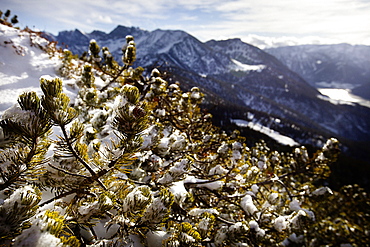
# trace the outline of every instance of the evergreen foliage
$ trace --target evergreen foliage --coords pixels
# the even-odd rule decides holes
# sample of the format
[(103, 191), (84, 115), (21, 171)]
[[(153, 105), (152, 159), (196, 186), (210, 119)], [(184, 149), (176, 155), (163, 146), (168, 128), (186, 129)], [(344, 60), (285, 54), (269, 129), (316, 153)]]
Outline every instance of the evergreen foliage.
[(168, 85), (157, 68), (145, 76), (143, 68), (132, 68), (136, 55), (136, 45), (132, 36), (127, 36), (121, 63), (115, 61), (106, 47), (100, 48), (95, 40), (90, 42), (89, 52), (79, 62), (69, 51), (64, 51), (63, 64), (59, 71), (62, 77), (75, 78), (74, 88), (79, 91), (75, 99), (69, 98), (63, 91), (63, 79), (41, 79), (42, 96), (32, 92), (19, 95), (18, 105), (7, 110), (0, 123), (0, 243), (11, 246), (265, 246), (363, 246), (369, 243), (370, 207), (367, 194), (356, 185), (345, 186), (340, 192), (333, 191), (323, 183), (330, 173), (330, 166), (339, 156), (339, 142), (333, 138), (314, 154), (309, 154), (305, 147), (297, 147), (288, 154), (272, 150), (262, 141), (251, 147), (244, 145), (245, 138), (237, 131), (227, 135), (211, 123), (212, 115), (203, 113), (200, 105), (205, 96), (197, 87), (183, 93), (178, 83)]
[(8, 21), (11, 14), (11, 12), (10, 10), (6, 10), (6, 11), (4, 14), (0, 9), (0, 24), (6, 25), (11, 27), (13, 26), (19, 22), (18, 20), (18, 16), (16, 15), (13, 16), (10, 20), (10, 22)]

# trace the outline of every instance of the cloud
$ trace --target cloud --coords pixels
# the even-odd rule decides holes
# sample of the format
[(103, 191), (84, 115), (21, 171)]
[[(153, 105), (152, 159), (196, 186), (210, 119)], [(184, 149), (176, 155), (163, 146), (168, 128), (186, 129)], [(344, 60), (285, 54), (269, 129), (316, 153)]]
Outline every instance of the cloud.
[[(341, 0), (282, 0), (278, 1), (266, 0), (252, 1), (237, 0), (229, 2), (224, 2), (219, 5), (215, 6), (215, 10), (219, 12), (221, 21), (207, 26), (207, 30), (222, 30), (222, 34), (226, 36), (232, 35), (245, 36), (252, 33), (259, 34), (267, 34), (277, 36), (285, 35), (292, 36), (319, 36), (338, 39), (363, 42), (366, 38), (364, 32), (368, 38), (369, 34), (365, 26), (370, 24), (370, 2), (365, 1)], [(210, 34), (212, 31), (206, 31)]]
[(113, 23), (113, 22), (112, 18), (108, 15), (104, 15), (94, 12), (91, 14), (91, 18), (89, 18), (87, 19), (87, 23), (94, 25), (96, 23), (105, 23), (109, 24)]
[(247, 43), (252, 44), (262, 49), (281, 46), (290, 46), (308, 44), (329, 44), (338, 43), (342, 42), (340, 40), (332, 39), (323, 39), (322, 37), (314, 36), (308, 36), (299, 38), (291, 36), (271, 37), (266, 37), (253, 34), (250, 34), (242, 38), (243, 41)]
[(370, 40), (368, 29), (370, 22), (370, 0), (260, 0), (256, 1), (250, 0), (174, 0), (101, 0), (97, 1), (85, 0), (60, 0), (51, 2), (46, 0), (2, 0), (3, 8), (8, 8), (17, 12), (20, 21), (24, 20), (30, 26), (35, 25), (53, 32), (69, 29), (78, 28), (86, 32), (98, 29), (105, 31), (109, 31), (119, 24), (129, 26), (133, 25), (147, 30), (172, 28), (184, 30), (203, 40), (221, 37), (245, 37), (250, 34), (269, 36), (316, 36), (361, 42)]

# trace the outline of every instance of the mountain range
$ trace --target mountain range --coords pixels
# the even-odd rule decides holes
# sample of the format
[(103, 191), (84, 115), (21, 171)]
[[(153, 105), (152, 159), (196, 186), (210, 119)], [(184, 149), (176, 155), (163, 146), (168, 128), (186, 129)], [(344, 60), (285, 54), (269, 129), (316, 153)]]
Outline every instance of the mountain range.
[[(349, 63), (332, 68), (328, 65), (324, 71), (319, 69), (319, 65), (324, 67), (327, 55), (319, 50), (326, 48), (331, 55), (330, 49), (343, 49), (349, 45), (340, 45), (336, 47), (311, 47), (311, 50), (317, 50), (321, 57), (317, 57), (306, 51), (304, 46), (270, 49), (265, 51), (236, 39), (202, 42), (184, 31), (176, 30), (160, 30), (148, 31), (133, 27), (118, 26), (109, 33), (94, 31), (90, 33), (84, 33), (78, 30), (60, 32), (57, 36), (45, 34), (49, 39), (57, 41), (60, 46), (68, 47), (73, 53), (80, 54), (87, 51), (91, 39), (95, 39), (101, 47), (106, 46), (119, 62), (122, 55), (122, 46), (125, 42), (126, 35), (134, 36), (137, 49), (137, 59), (134, 66), (141, 66), (150, 70), (155, 67), (166, 72), (169, 81), (180, 81), (183, 87), (188, 88), (195, 86), (200, 87), (207, 95), (205, 104), (222, 123), (230, 123), (232, 119), (242, 119), (257, 122), (263, 125), (271, 127), (301, 143), (317, 145), (320, 140), (332, 136), (345, 140), (370, 142), (370, 108), (355, 104), (333, 104), (316, 89), (318, 82), (331, 82), (336, 80), (319, 76), (325, 73), (345, 79), (337, 75), (337, 69), (342, 70), (350, 79), (353, 74), (362, 79), (357, 82), (350, 82), (353, 88), (366, 85), (368, 70), (362, 60), (356, 60), (361, 71), (352, 71), (351, 66), (355, 66), (356, 61), (350, 62), (352, 58), (346, 58)], [(330, 63), (342, 63), (339, 56), (330, 56)], [(296, 52), (288, 56), (284, 49), (291, 49)], [(294, 59), (300, 58), (300, 63), (296, 63)], [(299, 54), (299, 48), (306, 52)], [(370, 47), (362, 47), (366, 52)], [(254, 119), (247, 118), (252, 114)]]

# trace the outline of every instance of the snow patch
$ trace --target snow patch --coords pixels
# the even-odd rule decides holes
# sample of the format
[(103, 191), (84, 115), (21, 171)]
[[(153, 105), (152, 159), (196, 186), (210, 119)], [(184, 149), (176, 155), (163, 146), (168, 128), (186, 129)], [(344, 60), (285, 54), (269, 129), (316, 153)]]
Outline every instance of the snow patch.
[(244, 64), (234, 59), (231, 59), (234, 64), (236, 65), (233, 69), (237, 71), (252, 71), (261, 72), (264, 68), (265, 70), (266, 65), (252, 65)]
[(259, 132), (263, 133), (280, 143), (284, 145), (292, 146), (296, 146), (300, 144), (291, 138), (283, 135), (278, 132), (273, 130), (258, 123), (250, 122), (244, 120), (238, 119), (231, 119), (231, 122), (236, 124), (237, 126), (242, 127), (247, 127)]
[(370, 101), (358, 96), (350, 93), (352, 92), (348, 89), (332, 88), (320, 88), (318, 89), (321, 94), (322, 95), (318, 95), (318, 98), (328, 101), (333, 104), (337, 105), (340, 104), (344, 104), (353, 105), (353, 103), (357, 103), (363, 106), (368, 107), (370, 108)]

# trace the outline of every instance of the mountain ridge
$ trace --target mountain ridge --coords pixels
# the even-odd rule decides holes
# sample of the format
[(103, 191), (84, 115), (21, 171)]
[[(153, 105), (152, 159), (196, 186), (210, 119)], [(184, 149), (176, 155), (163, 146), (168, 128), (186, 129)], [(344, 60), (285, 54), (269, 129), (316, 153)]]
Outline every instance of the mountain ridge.
[[(119, 61), (122, 54), (121, 48), (126, 35), (134, 35), (137, 48), (137, 59), (134, 66), (141, 66), (149, 69), (158, 66), (165, 71), (169, 71), (173, 78), (180, 77), (191, 86), (199, 86), (207, 93), (213, 95), (213, 105), (221, 101), (245, 107), (245, 111), (252, 110), (279, 117), (302, 127), (313, 129), (319, 133), (357, 140), (370, 140), (370, 127), (363, 112), (369, 112), (369, 109), (358, 106), (334, 105), (318, 97), (322, 95), (299, 75), (274, 56), (252, 45), (247, 44), (238, 39), (202, 42), (184, 31), (178, 30), (164, 30), (158, 29), (150, 32), (138, 28), (130, 27), (130, 28), (119, 25), (110, 33), (95, 31), (89, 34), (84, 34), (77, 30), (59, 33), (55, 38), (58, 42), (66, 43), (69, 49), (75, 53), (80, 54), (88, 49), (88, 42), (83, 46), (80, 42), (95, 39), (100, 46), (107, 46), (115, 58)], [(72, 39), (63, 39), (66, 35), (78, 37), (85, 36), (75, 43)]]

